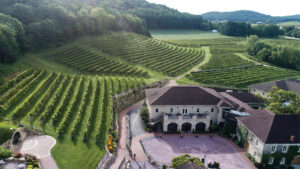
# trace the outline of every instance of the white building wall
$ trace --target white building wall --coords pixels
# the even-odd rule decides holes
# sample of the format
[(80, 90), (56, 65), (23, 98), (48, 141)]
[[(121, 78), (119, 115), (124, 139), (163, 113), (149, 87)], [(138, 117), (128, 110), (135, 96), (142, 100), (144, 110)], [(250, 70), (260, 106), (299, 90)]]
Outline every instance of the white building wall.
[[(167, 125), (170, 123), (177, 123), (181, 128), (181, 124), (185, 123), (186, 122), (190, 122), (192, 125), (192, 129), (194, 129), (196, 124), (200, 122), (202, 122), (206, 124), (206, 128), (208, 129), (210, 125), (210, 121), (213, 123), (218, 124), (223, 121), (225, 120), (223, 119), (222, 118), (222, 109), (218, 110), (220, 109), (215, 105), (156, 105), (149, 105), (148, 103), (148, 106), (150, 114), (150, 119), (155, 119), (159, 118), (165, 114), (175, 114), (173, 115), (179, 114), (183, 114), (183, 109), (187, 109), (187, 115), (192, 114), (203, 114), (207, 113), (209, 117), (204, 119), (202, 118), (198, 119), (196, 115), (192, 117), (194, 118), (188, 119), (184, 119), (180, 117), (179, 119), (173, 119), (165, 118), (168, 116), (164, 116), (164, 122), (163, 127), (164, 125), (164, 131), (167, 131)], [(197, 108), (201, 108), (199, 112), (197, 112)], [(171, 108), (173, 108), (173, 112), (171, 112)], [(158, 109), (158, 112), (155, 111)]]
[(253, 88), (249, 88), (251, 93), (256, 95), (257, 94), (261, 95), (262, 97), (267, 98), (267, 95), (268, 93), (269, 92), (265, 91), (258, 89)]

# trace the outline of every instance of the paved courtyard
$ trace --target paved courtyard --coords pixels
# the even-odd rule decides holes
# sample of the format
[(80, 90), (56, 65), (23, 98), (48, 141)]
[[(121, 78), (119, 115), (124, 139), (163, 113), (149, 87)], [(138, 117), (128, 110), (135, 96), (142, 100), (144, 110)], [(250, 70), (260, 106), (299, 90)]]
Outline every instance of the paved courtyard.
[(28, 136), (22, 144), (21, 147), (20, 152), (24, 154), (31, 154), (36, 156), (39, 158), (42, 168), (47, 169), (58, 169), (56, 163), (52, 157), (50, 153), (51, 149), (53, 148), (56, 143), (56, 141), (53, 137), (49, 136), (45, 135), (47, 136)]
[(187, 134), (182, 138), (180, 138), (179, 135), (163, 135), (162, 138), (155, 137), (151, 137), (143, 139), (143, 144), (147, 153), (156, 161), (162, 164), (170, 165), (172, 158), (185, 154), (189, 154), (196, 157), (203, 158), (206, 154), (206, 162), (211, 162), (216, 161), (220, 163), (222, 169), (251, 169), (255, 168), (250, 162), (245, 155), (245, 152), (231, 143), (227, 140), (223, 138), (216, 135), (209, 137), (209, 135), (201, 135), (197, 138), (192, 134)]

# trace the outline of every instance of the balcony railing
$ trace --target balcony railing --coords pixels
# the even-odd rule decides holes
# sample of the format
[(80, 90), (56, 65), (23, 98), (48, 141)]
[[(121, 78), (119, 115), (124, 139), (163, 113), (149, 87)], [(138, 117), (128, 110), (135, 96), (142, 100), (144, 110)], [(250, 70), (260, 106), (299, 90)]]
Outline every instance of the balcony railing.
[(203, 119), (207, 118), (208, 114), (207, 113), (203, 114), (190, 114), (184, 115), (177, 113), (179, 114), (165, 113), (165, 117), (167, 117), (169, 119), (180, 119), (181, 116), (181, 119), (193, 119), (193, 117), (196, 117), (198, 119)]

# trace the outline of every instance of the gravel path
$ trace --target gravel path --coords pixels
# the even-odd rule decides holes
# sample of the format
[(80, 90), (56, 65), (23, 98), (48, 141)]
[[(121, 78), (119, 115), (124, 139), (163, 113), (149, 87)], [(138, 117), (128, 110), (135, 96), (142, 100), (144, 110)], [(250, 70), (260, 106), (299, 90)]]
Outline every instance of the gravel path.
[(40, 161), (41, 165), (43, 169), (58, 169), (58, 168), (55, 161), (51, 155), (50, 152), (56, 143), (56, 141), (53, 137), (49, 136), (45, 135), (47, 136), (30, 136), (25, 139), (21, 146), (20, 151), (21, 153), (30, 154), (37, 156)]

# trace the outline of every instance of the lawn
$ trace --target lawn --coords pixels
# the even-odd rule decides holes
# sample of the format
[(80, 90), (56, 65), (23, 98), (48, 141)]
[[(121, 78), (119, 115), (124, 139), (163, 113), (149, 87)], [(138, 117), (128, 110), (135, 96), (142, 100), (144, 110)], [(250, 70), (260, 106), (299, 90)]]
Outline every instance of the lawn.
[[(0, 122), (0, 145), (12, 137), (12, 135), (16, 128), (16, 126), (11, 124), (7, 122)], [(11, 129), (12, 127), (12, 131)]]
[(219, 33), (214, 33), (207, 31), (202, 31), (194, 29), (184, 29), (180, 30), (150, 30), (152, 37), (163, 40), (172, 40), (191, 39), (214, 39), (223, 38), (227, 38), (227, 36), (222, 35)]
[(291, 21), (287, 22), (281, 22), (276, 25), (283, 26), (293, 26), (300, 27), (300, 21)]

